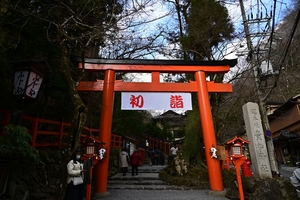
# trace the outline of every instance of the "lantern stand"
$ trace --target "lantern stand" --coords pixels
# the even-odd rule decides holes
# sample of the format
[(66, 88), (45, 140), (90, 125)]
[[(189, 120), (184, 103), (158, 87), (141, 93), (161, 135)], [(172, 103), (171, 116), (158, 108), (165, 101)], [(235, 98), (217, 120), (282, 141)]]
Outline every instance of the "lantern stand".
[(96, 165), (98, 161), (102, 160), (106, 151), (102, 146), (106, 144), (105, 143), (100, 141), (91, 135), (90, 134), (81, 140), (82, 145), (84, 148), (84, 154), (82, 158), (84, 161), (84, 170), (85, 168), (84, 178), (86, 186), (86, 200), (90, 200), (91, 198), (92, 178), (92, 174), (94, 166), (95, 165)]
[(243, 162), (247, 159), (243, 151), (243, 145), (247, 144), (251, 143), (250, 142), (238, 136), (235, 136), (234, 138), (226, 142), (226, 143), (228, 147), (229, 155), (228, 155), (233, 162), (235, 166), (236, 173), (237, 183), (239, 194), (239, 198), (240, 200), (244, 200), (244, 196), (242, 184), (240, 169)]
[(12, 91), (13, 95), (21, 97), (21, 101), (19, 109), (20, 109), (20, 113), (18, 118), (17, 120), (17, 124), (21, 124), (23, 104), (25, 99), (25, 98), (34, 99), (37, 97), (39, 90), (43, 80), (43, 74), (49, 69), (50, 69), (46, 60), (46, 59), (43, 58), (39, 59), (23, 60), (11, 63), (13, 66), (14, 71), (13, 84), (13, 89)]

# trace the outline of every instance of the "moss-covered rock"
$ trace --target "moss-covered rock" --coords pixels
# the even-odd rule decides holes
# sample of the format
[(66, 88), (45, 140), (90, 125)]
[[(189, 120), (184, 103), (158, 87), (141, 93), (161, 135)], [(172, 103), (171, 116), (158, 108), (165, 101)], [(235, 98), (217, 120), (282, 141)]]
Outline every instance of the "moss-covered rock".
[[(254, 178), (250, 178), (247, 180), (243, 179), (243, 187), (245, 192), (248, 192), (248, 193), (245, 194), (249, 194), (249, 199), (254, 200), (270, 200), (268, 199), (277, 200), (293, 200), (298, 199), (297, 194), (295, 189), (287, 179), (283, 178), (272, 178), (264, 179)], [(250, 181), (249, 180), (253, 181), (254, 179), (255, 183), (255, 185), (253, 188), (253, 184), (246, 184)], [(252, 186), (252, 188), (248, 189), (248, 185)], [(251, 192), (250, 194), (249, 192), (250, 190)]]
[[(263, 179), (252, 177), (242, 177), (242, 183), (245, 199), (254, 200), (293, 200), (298, 199), (297, 194), (295, 189), (287, 179), (278, 177), (275, 178)], [(178, 174), (174, 166), (174, 162), (159, 173), (160, 178), (170, 184), (185, 187), (201, 189), (210, 189), (209, 179), (207, 169), (200, 166), (189, 166), (187, 173), (182, 175)], [(238, 198), (239, 192), (236, 183), (236, 175), (235, 170), (222, 170), (222, 176), (224, 188), (226, 188), (226, 196), (229, 197), (234, 198), (234, 197)]]
[(163, 169), (165, 170), (160, 171), (159, 176), (161, 179), (173, 185), (178, 185), (178, 186), (194, 188), (204, 189), (208, 189), (209, 187), (208, 177), (207, 170), (203, 168), (194, 166), (189, 168), (187, 173), (183, 175), (178, 174), (176, 169), (174, 169), (174, 164), (173, 164)]

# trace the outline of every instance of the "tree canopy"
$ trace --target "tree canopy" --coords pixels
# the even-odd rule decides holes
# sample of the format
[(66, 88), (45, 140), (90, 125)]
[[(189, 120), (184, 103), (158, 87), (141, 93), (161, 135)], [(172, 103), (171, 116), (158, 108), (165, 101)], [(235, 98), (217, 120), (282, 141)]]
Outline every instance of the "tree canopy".
[[(179, 32), (174, 31), (170, 32), (170, 39), (177, 36), (177, 39), (172, 39), (173, 42), (179, 42), (182, 49), (181, 59), (190, 60), (214, 60), (213, 48), (218, 48), (222, 42), (232, 39), (232, 35), (234, 31), (232, 22), (230, 20), (227, 9), (217, 1), (205, 0), (187, 0), (181, 1), (177, 0), (177, 1), (172, 2), (178, 14), (177, 15), (178, 24), (181, 28), (175, 29)], [(196, 95), (193, 98), (194, 105), (192, 111), (188, 111), (187, 114), (186, 136), (183, 148), (183, 155), (185, 160), (189, 163), (203, 163), (203, 154), (198, 154), (202, 151), (200, 143), (201, 139), (201, 129), (198, 104), (196, 102), (198, 101)], [(214, 116), (214, 122), (218, 122), (218, 109), (221, 99), (221, 95), (217, 94), (212, 94), (210, 98)], [(223, 76), (212, 74), (210, 79), (216, 82), (222, 82)], [(191, 75), (185, 75), (186, 80), (195, 79)], [(220, 51), (219, 54), (223, 54)]]

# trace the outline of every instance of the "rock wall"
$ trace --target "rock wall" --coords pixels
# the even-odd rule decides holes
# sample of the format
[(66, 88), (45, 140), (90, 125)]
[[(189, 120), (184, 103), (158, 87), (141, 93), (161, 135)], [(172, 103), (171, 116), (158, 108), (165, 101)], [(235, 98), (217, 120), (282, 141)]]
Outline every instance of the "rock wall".
[(23, 160), (19, 160), (12, 158), (3, 158), (9, 163), (10, 169), (9, 177), (4, 195), (0, 196), (3, 200), (9, 199), (12, 200), (42, 200), (40, 199), (55, 200), (62, 199), (64, 194), (67, 175), (66, 174), (66, 169), (67, 157), (63, 153), (63, 151), (55, 149), (50, 149), (46, 150), (39, 150), (40, 162), (41, 163), (35, 164)]
[[(66, 167), (70, 157), (66, 155), (64, 150), (56, 149), (39, 149), (38, 151), (40, 159), (40, 163), (36, 164), (12, 158), (0, 158), (3, 162), (2, 163), (6, 163), (5, 167), (9, 167), (10, 169), (9, 178), (5, 192), (2, 196), (0, 192), (0, 199), (3, 200), (59, 200), (63, 199), (66, 187), (67, 173)], [(118, 161), (119, 149), (111, 149), (109, 175), (113, 175), (119, 172), (119, 166)], [(0, 180), (2, 180), (1, 168), (1, 161), (0, 164)]]
[[(290, 181), (286, 179), (281, 177), (267, 178), (264, 179), (252, 177), (242, 177), (243, 190), (245, 199), (254, 200), (291, 200), (299, 199), (296, 192), (295, 188), (291, 185)], [(232, 199), (236, 199), (238, 196), (238, 189), (234, 183), (234, 179), (233, 177), (225, 181), (226, 182), (225, 186), (226, 190), (226, 197)], [(234, 172), (231, 174), (235, 176)]]
[(252, 178), (245, 178), (247, 177), (243, 178), (243, 186), (245, 194), (245, 196), (247, 196), (252, 200), (260, 200), (264, 199), (269, 200), (267, 199), (278, 200), (293, 200), (298, 199), (297, 194), (295, 189), (290, 182), (290, 181), (284, 178), (268, 178), (264, 179), (256, 178), (250, 177)]

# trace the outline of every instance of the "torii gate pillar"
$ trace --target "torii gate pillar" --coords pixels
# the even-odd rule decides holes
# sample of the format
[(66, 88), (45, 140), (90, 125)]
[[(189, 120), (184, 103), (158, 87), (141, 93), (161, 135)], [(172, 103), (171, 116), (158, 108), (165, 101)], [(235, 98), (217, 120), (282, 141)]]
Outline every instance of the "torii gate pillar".
[(200, 115), (200, 122), (202, 126), (204, 146), (205, 146), (205, 153), (208, 170), (209, 181), (211, 190), (216, 191), (223, 191), (223, 184), (220, 165), (219, 160), (212, 158), (210, 149), (211, 147), (215, 148), (217, 147), (214, 128), (213, 124), (212, 117), (208, 92), (206, 81), (206, 77), (205, 72), (201, 71), (195, 72), (195, 78), (198, 86), (198, 90), (197, 94), (198, 98), (198, 104)]
[(106, 151), (105, 155), (106, 159), (104, 159), (96, 165), (95, 169), (96, 179), (97, 183), (95, 188), (96, 198), (101, 197), (106, 194), (109, 163), (110, 150), (111, 140), (111, 132), (113, 112), (114, 100), (114, 91), (115, 75), (115, 71), (111, 70), (106, 70), (105, 73), (103, 88), (102, 104), (101, 108), (101, 112), (99, 132), (99, 140), (105, 143)]

